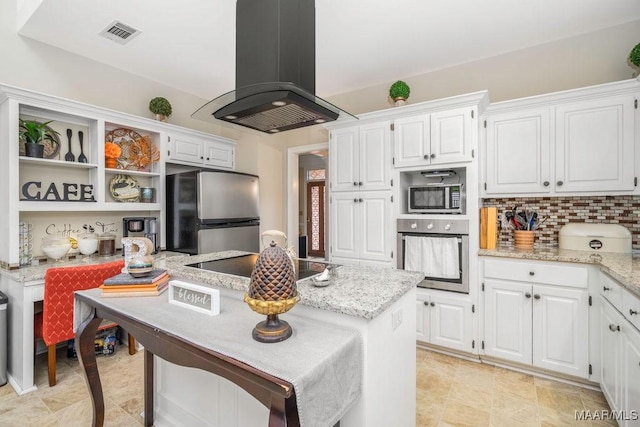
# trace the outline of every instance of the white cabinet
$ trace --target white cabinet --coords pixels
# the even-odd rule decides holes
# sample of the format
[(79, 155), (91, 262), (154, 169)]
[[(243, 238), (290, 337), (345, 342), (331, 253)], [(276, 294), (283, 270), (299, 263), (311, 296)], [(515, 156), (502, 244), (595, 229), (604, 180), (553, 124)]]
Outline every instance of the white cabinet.
[[(505, 261), (485, 258), (484, 301), (484, 350), (487, 355), (583, 378), (589, 378), (589, 301), (587, 287), (587, 269), (583, 267)], [(565, 286), (556, 285), (559, 277)], [(544, 281), (546, 275), (550, 278), (549, 282)], [(522, 274), (528, 269), (527, 275)]]
[(486, 117), (486, 174), (485, 189), (487, 194), (514, 193), (549, 193), (551, 188), (550, 181), (550, 114), (548, 109), (532, 109), (520, 112), (502, 114)]
[(169, 138), (168, 161), (183, 164), (190, 164), (222, 169), (234, 169), (235, 142), (218, 137), (213, 137), (209, 135), (183, 134), (173, 133)]
[(555, 107), (556, 122), (555, 137), (556, 155), (555, 192), (608, 191), (634, 190), (634, 147), (635, 141), (634, 122), (635, 112), (634, 105), (638, 96), (624, 95), (589, 101), (583, 101)]
[(442, 347), (470, 353), (475, 352), (475, 347), (473, 339), (473, 304), (468, 296), (459, 296), (455, 295), (445, 296), (422, 289), (418, 289), (416, 305), (416, 337), (417, 341)]
[(477, 128), (477, 122), (474, 107), (464, 107), (401, 118), (394, 120), (394, 165), (398, 167), (431, 165), (471, 161), (472, 157), (473, 130)]
[(640, 300), (625, 289), (620, 289), (620, 299), (612, 286), (621, 286), (604, 274), (600, 274), (601, 298), (600, 322), (601, 358), (601, 373), (600, 386), (612, 410), (619, 411), (622, 419), (618, 419), (620, 426), (640, 426), (640, 415), (638, 411), (640, 407), (640, 353), (640, 331), (636, 327), (639, 315), (637, 310), (640, 306)]
[(330, 191), (381, 190), (391, 189), (390, 177), (391, 159), (390, 121), (383, 121), (375, 123), (335, 130), (331, 132), (330, 151), (329, 159), (330, 163)]
[(331, 224), (331, 239), (330, 250), (331, 258), (344, 258), (373, 261), (381, 261), (390, 263), (392, 256), (391, 231), (389, 226), (391, 222), (391, 191), (363, 191), (361, 192), (335, 192), (330, 196)]
[(500, 195), (545, 194), (553, 195), (616, 192), (629, 192), (635, 189), (636, 130), (639, 114), (636, 106), (640, 91), (640, 86), (636, 80), (632, 80), (493, 104), (487, 111), (484, 118), (484, 151), (482, 157), (484, 180), (484, 196)]

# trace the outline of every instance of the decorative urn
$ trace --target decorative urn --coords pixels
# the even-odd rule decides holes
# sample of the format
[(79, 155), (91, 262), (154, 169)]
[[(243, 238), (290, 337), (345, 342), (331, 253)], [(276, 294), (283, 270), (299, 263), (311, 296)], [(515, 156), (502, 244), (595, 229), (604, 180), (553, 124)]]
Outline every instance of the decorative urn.
[(296, 284), (296, 277), (294, 263), (286, 252), (272, 241), (270, 245), (260, 253), (252, 272), (248, 292), (244, 295), (244, 300), (254, 312), (268, 316), (266, 320), (257, 324), (251, 334), (256, 341), (270, 343), (284, 341), (292, 335), (292, 329), (288, 323), (278, 318), (278, 315), (289, 311), (299, 300)]

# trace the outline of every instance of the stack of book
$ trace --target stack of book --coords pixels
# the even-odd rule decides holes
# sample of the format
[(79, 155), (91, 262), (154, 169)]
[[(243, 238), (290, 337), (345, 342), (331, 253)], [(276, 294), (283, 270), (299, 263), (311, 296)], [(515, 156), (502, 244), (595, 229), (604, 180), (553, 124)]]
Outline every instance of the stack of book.
[(169, 276), (166, 270), (162, 269), (154, 269), (147, 276), (137, 278), (128, 273), (121, 273), (105, 280), (100, 287), (102, 291), (101, 295), (105, 297), (150, 296), (154, 296), (159, 295), (165, 291), (168, 287), (169, 281)]

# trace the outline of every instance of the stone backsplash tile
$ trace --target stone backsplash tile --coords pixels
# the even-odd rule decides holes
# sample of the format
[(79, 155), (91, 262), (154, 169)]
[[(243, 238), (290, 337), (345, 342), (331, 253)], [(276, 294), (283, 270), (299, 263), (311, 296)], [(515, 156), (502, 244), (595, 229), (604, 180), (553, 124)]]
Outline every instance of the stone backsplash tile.
[[(523, 209), (537, 210), (539, 217), (548, 217), (536, 232), (536, 245), (557, 245), (559, 231), (562, 226), (571, 222), (604, 223), (610, 223), (623, 225), (631, 231), (633, 241), (632, 245), (634, 250), (640, 250), (640, 196), (590, 196), (588, 197), (538, 197), (496, 198), (484, 199), (482, 205), (486, 207), (498, 207), (499, 218), (507, 210), (511, 210), (514, 206), (518, 206), (518, 210)], [(498, 241), (504, 243), (513, 243), (513, 234), (511, 229), (502, 229), (499, 224), (499, 232)]]

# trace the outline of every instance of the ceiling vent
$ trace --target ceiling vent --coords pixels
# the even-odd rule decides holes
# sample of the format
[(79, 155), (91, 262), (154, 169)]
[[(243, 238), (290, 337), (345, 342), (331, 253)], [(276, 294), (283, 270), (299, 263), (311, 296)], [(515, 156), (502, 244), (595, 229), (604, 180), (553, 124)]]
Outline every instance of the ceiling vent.
[(100, 32), (99, 35), (121, 44), (125, 44), (129, 42), (134, 38), (142, 32), (133, 28), (123, 23), (118, 21), (114, 21)]

